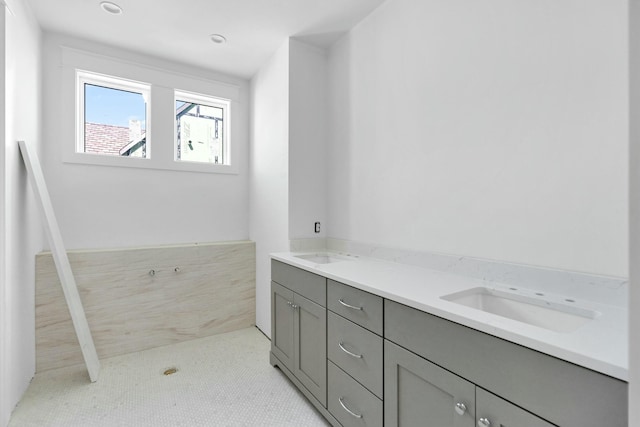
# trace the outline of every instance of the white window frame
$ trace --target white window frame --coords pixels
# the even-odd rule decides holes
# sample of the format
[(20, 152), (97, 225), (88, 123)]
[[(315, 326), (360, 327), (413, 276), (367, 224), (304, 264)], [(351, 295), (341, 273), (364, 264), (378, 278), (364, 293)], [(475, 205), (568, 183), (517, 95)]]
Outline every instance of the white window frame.
[[(167, 171), (239, 175), (245, 163), (243, 159), (247, 144), (245, 132), (240, 126), (245, 124), (246, 109), (238, 107), (242, 101), (242, 82), (224, 77), (219, 80), (212, 79), (211, 73), (200, 70), (194, 73), (186, 72), (180, 67), (166, 69), (166, 64), (147, 59), (143, 62), (109, 56), (61, 45), (61, 65), (60, 74), (61, 84), (60, 111), (56, 116), (60, 126), (61, 138), (65, 141), (61, 145), (61, 161), (71, 164), (163, 170)], [(115, 156), (78, 152), (77, 146), (84, 143), (83, 136), (78, 136), (80, 123), (85, 123), (78, 110), (79, 98), (85, 96), (79, 91), (78, 74), (83, 72), (91, 76), (102, 77), (101, 84), (121, 81), (148, 86), (146, 133), (148, 144), (147, 158)], [(226, 119), (227, 151), (226, 164), (221, 164), (175, 160), (175, 90), (229, 102), (227, 115), (234, 120)], [(128, 86), (127, 90), (135, 89)]]
[[(85, 160), (87, 163), (100, 164), (115, 165), (132, 162), (147, 161), (151, 159), (152, 151), (150, 140), (151, 118), (151, 85), (147, 83), (112, 76), (81, 70), (76, 70), (76, 123), (75, 127), (76, 131), (75, 151), (75, 155), (86, 156)], [(130, 92), (141, 93), (146, 103), (145, 122), (146, 157), (137, 157), (104, 155), (85, 152), (85, 84), (95, 85), (117, 90), (121, 90)]]
[(197, 165), (202, 165), (214, 167), (229, 167), (232, 165), (231, 154), (231, 135), (230, 131), (231, 113), (231, 102), (227, 99), (180, 90), (174, 90), (174, 112), (175, 106), (178, 101), (190, 102), (211, 107), (220, 108), (223, 110), (223, 139), (222, 143), (224, 156), (223, 155), (224, 163), (215, 164), (217, 163), (200, 162), (178, 159), (177, 123), (174, 119), (174, 161), (178, 163), (183, 163)]

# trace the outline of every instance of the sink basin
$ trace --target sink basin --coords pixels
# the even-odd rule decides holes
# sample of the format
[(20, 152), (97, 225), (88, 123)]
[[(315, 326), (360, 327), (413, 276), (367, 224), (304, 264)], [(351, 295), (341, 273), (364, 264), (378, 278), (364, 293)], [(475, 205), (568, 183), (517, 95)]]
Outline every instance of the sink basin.
[(349, 261), (352, 259), (350, 258), (334, 254), (322, 253), (317, 253), (315, 254), (295, 255), (295, 257), (309, 261), (313, 263), (320, 264), (326, 264), (345, 261)]
[(598, 313), (590, 309), (548, 301), (543, 296), (539, 298), (482, 287), (478, 287), (440, 297), (445, 300), (524, 323), (557, 332), (573, 332), (596, 317)]

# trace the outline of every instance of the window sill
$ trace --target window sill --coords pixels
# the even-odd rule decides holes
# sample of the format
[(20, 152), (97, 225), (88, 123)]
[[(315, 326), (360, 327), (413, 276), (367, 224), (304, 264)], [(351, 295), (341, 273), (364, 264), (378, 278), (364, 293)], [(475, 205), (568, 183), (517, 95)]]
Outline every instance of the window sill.
[(120, 157), (104, 155), (84, 153), (65, 153), (63, 163), (103, 166), (163, 170), (182, 172), (211, 173), (218, 174), (238, 174), (238, 169), (236, 165), (211, 164), (194, 162), (169, 160), (150, 158)]

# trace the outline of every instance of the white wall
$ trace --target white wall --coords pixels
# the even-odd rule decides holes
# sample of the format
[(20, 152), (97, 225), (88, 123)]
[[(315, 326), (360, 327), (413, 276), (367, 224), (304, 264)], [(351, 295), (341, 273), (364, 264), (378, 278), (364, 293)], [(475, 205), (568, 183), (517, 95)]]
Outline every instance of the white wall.
[[(11, 408), (9, 396), (9, 385), (5, 378), (7, 379), (9, 351), (8, 345), (5, 341), (9, 335), (8, 322), (8, 315), (9, 303), (7, 299), (6, 252), (6, 231), (5, 212), (6, 208), (5, 193), (5, 184), (0, 186), (0, 426), (4, 426), (8, 423)], [(7, 12), (5, 7), (0, 7), (0, 31), (3, 36), (0, 46), (0, 99), (5, 100), (6, 72), (5, 68), (6, 34), (6, 16)], [(6, 136), (5, 132), (6, 126), (5, 110), (6, 102), (1, 102), (0, 107), (0, 133), (3, 137), (0, 152), (0, 175), (4, 184), (6, 177), (5, 153), (6, 147)]]
[[(630, 226), (630, 291), (629, 308), (630, 318), (629, 337), (630, 341), (629, 366), (629, 426), (640, 426), (640, 375), (640, 120), (630, 120)], [(636, 118), (640, 116), (640, 0), (630, 0), (629, 34), (630, 48), (630, 117)]]
[(543, 0), (539, 1), (389, 0), (359, 24), (330, 50), (331, 131), (328, 161), (328, 236), (373, 243), (384, 246), (470, 256), (624, 277), (628, 276), (627, 151), (627, 41), (625, 0)]
[[(291, 38), (289, 56), (289, 239), (325, 237), (326, 217), (326, 184), (327, 168), (326, 157), (329, 133), (328, 128), (327, 63), (326, 51)], [(314, 231), (315, 221), (321, 222), (321, 231), (317, 235)]]
[(267, 336), (271, 336), (270, 309), (270, 264), (269, 253), (288, 250), (289, 198), (289, 149), (288, 145), (289, 131), (289, 42), (287, 41), (259, 71), (251, 81), (251, 113), (250, 186), (250, 239), (256, 242), (256, 324)]
[(4, 49), (3, 62), (5, 101), (3, 114), (4, 124), (3, 204), (2, 239), (4, 243), (2, 277), (0, 284), (2, 288), (2, 308), (0, 321), (2, 328), (0, 387), (0, 425), (6, 425), (11, 411), (24, 393), (35, 371), (34, 261), (36, 253), (42, 249), (42, 227), (35, 199), (27, 180), (27, 175), (16, 140), (23, 140), (39, 149), (41, 142), (40, 122), (41, 118), (41, 37), (40, 30), (28, 6), (21, 0), (8, 2), (13, 13), (4, 12)]
[[(217, 241), (242, 240), (248, 238), (248, 193), (249, 81), (203, 70), (56, 34), (46, 33), (44, 41), (44, 104), (45, 108), (44, 123), (45, 140), (43, 166), (66, 248), (100, 248)], [(232, 102), (232, 137), (233, 161), (238, 163), (238, 174), (220, 174), (89, 165), (63, 163), (63, 149), (74, 144), (74, 112), (68, 101), (73, 101), (73, 62), (69, 58), (75, 56), (71, 50), (61, 50), (60, 45), (81, 50), (86, 62), (95, 68), (88, 71), (137, 75), (154, 85), (155, 91), (151, 98), (152, 119), (151, 151), (160, 144), (172, 146), (174, 119), (170, 112), (173, 108), (173, 84), (180, 85), (179, 89), (206, 93), (215, 82), (236, 87), (238, 95)]]

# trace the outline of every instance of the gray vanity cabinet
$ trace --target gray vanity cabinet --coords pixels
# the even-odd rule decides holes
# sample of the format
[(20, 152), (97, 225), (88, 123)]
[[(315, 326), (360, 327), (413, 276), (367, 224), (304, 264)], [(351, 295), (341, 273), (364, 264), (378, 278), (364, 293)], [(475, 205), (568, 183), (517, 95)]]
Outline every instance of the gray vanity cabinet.
[(272, 323), (271, 363), (278, 366), (334, 427), (627, 427), (627, 383), (512, 342), (456, 323), (272, 259), (271, 305)]
[(326, 407), (327, 387), (327, 362), (326, 339), (327, 333), (326, 306), (326, 278), (274, 261), (272, 267), (271, 297), (272, 321), (272, 336), (271, 353), (276, 359), (272, 359), (272, 364), (285, 368), (316, 398), (321, 405)]
[(475, 385), (386, 340), (384, 346), (385, 356), (384, 427), (475, 427)]

